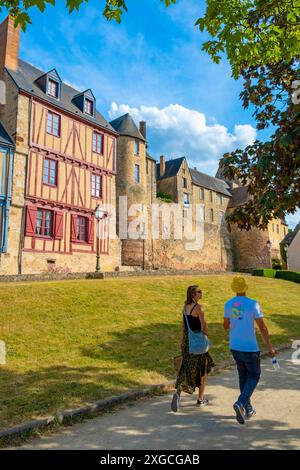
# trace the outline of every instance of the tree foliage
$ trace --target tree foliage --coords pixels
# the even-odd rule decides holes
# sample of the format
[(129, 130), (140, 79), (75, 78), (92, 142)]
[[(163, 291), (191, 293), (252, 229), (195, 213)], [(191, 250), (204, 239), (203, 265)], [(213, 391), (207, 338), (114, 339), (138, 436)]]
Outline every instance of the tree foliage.
[(229, 58), (234, 78), (244, 78), (243, 90), (240, 95), (244, 108), (253, 107), (258, 129), (264, 129), (272, 125), (276, 129), (268, 142), (257, 141), (243, 150), (239, 149), (224, 155), (221, 164), (224, 176), (230, 179), (238, 180), (244, 185), (248, 185), (249, 202), (233, 211), (227, 220), (238, 224), (240, 228), (250, 229), (253, 225), (264, 229), (273, 217), (284, 218), (286, 213), (294, 213), (300, 205), (300, 25), (300, 0), (212, 0), (207, 0), (207, 9), (205, 15), (197, 21), (199, 29), (209, 32), (212, 38), (203, 44), (203, 49), (207, 51), (215, 62), (219, 62), (223, 53)]
[[(0, 13), (2, 8), (5, 8), (15, 19), (15, 26), (19, 25), (25, 32), (27, 24), (31, 23), (30, 14), (32, 8), (36, 7), (42, 12), (44, 11), (47, 5), (56, 5), (56, 0), (0, 0)], [(126, 0), (102, 0), (103, 8), (103, 15), (109, 20), (114, 20), (120, 23), (123, 13), (127, 11)], [(71, 14), (74, 10), (78, 10), (83, 3), (88, 3), (89, 0), (65, 0), (65, 6)], [(176, 0), (159, 0), (162, 2), (168, 7), (171, 3), (176, 3)]]

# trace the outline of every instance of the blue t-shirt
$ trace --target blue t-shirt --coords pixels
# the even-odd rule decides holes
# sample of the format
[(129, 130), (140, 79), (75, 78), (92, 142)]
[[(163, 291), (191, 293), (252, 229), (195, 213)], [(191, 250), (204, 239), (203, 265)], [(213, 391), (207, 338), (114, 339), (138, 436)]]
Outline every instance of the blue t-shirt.
[(235, 296), (225, 304), (224, 317), (230, 319), (230, 349), (246, 352), (258, 352), (259, 348), (255, 333), (254, 321), (259, 318), (263, 318), (258, 302), (245, 296)]

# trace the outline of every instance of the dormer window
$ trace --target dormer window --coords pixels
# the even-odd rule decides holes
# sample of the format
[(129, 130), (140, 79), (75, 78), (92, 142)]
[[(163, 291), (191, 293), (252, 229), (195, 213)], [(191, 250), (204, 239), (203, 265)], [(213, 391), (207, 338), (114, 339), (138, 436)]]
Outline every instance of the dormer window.
[(61, 91), (61, 80), (56, 70), (54, 69), (44, 74), (36, 80), (37, 85), (38, 85), (45, 94), (49, 96), (58, 100), (60, 99)]
[(84, 107), (84, 111), (86, 114), (93, 115), (93, 101), (89, 100), (90, 99), (85, 98)]
[(85, 114), (90, 116), (95, 117), (96, 111), (96, 101), (94, 96), (91, 90), (89, 89), (85, 91), (74, 96), (72, 100), (73, 102), (78, 108), (81, 112)]
[(48, 89), (47, 91), (48, 95), (49, 95), (55, 98), (58, 98), (59, 94), (59, 84), (58, 82), (51, 79), (48, 79)]

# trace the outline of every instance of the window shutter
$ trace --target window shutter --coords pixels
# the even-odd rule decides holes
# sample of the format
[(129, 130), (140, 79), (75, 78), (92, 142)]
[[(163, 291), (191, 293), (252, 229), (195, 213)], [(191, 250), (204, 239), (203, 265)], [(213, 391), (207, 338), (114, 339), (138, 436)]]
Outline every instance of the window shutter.
[(63, 212), (57, 211), (55, 214), (55, 223), (54, 238), (59, 240), (63, 239), (63, 222), (64, 218), (63, 216)]
[(35, 236), (36, 232), (36, 221), (37, 211), (37, 207), (33, 206), (26, 206), (26, 218), (25, 235), (28, 236)]
[(94, 242), (94, 218), (90, 217), (88, 223), (88, 242), (89, 244), (93, 244)]
[(71, 241), (75, 242), (77, 241), (76, 226), (77, 221), (77, 217), (76, 215), (72, 215), (71, 218)]

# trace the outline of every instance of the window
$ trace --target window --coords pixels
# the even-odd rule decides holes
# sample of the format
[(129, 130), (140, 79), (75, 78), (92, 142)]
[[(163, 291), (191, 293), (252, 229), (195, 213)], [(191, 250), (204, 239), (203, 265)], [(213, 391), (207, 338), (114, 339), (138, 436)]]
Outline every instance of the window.
[(189, 194), (186, 193), (185, 192), (183, 196), (185, 197), (183, 199), (184, 205), (188, 206), (190, 202), (189, 199)]
[(279, 234), (280, 233), (279, 226), (278, 224), (277, 226), (277, 234)]
[(93, 115), (93, 101), (89, 100), (90, 99), (85, 98), (84, 105), (84, 111), (86, 114)]
[(214, 220), (214, 210), (212, 209), (210, 211), (211, 219), (212, 223)]
[(140, 166), (137, 164), (135, 164), (134, 169), (134, 178), (136, 183), (139, 183), (140, 181)]
[(58, 98), (59, 90), (59, 84), (58, 82), (51, 79), (48, 79), (48, 85), (47, 94), (53, 97)]
[(222, 211), (220, 211), (220, 224), (222, 225), (225, 221), (225, 213)]
[(150, 160), (146, 159), (146, 174), (149, 174), (149, 161)]
[(222, 203), (222, 194), (220, 193), (218, 193), (218, 203), (221, 207)]
[(95, 197), (100, 198), (102, 194), (101, 193), (101, 177), (100, 175), (92, 174), (92, 196)]
[(139, 155), (140, 148), (139, 147), (139, 141), (137, 140), (135, 140), (134, 145), (134, 153), (135, 155)]
[(43, 183), (48, 185), (55, 186), (57, 185), (57, 162), (51, 159), (46, 158), (44, 159), (43, 178)]
[(272, 225), (272, 231), (275, 232), (274, 222)]
[(213, 193), (214, 192), (210, 191), (210, 202), (213, 202)]
[(52, 211), (42, 209), (38, 209), (37, 211), (36, 224), (36, 235), (40, 236), (51, 237), (52, 231)]
[(93, 132), (93, 141), (92, 146), (93, 152), (95, 152), (99, 154), (103, 154), (103, 135), (99, 133), (95, 132)]
[(182, 186), (183, 188), (187, 188), (187, 179), (183, 177), (182, 180)]
[(50, 111), (48, 111), (47, 118), (47, 133), (51, 134), (55, 136), (59, 136), (60, 134), (60, 116)]
[(200, 188), (200, 199), (202, 200), (206, 199), (205, 198), (204, 188)]
[(204, 206), (200, 206), (200, 221), (205, 221), (205, 206), (203, 205)]
[(79, 241), (87, 242), (87, 218), (82, 216), (77, 216), (76, 223), (76, 239)]

